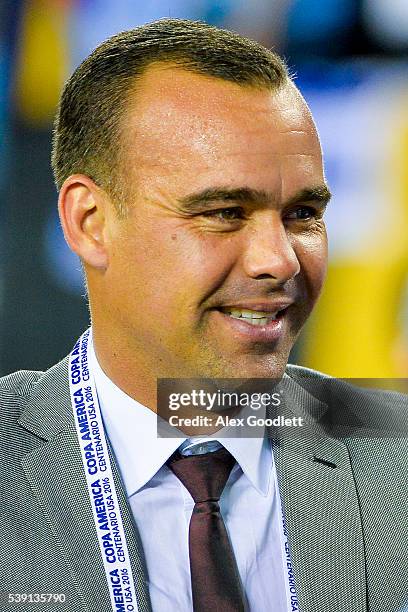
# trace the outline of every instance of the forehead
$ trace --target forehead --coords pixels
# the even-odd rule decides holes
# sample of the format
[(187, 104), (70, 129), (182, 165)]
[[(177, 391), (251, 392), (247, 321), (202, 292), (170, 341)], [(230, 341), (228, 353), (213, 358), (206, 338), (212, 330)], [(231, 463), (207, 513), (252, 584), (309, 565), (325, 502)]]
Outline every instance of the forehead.
[(242, 86), (216, 78), (196, 74), (168, 64), (158, 64), (150, 67), (138, 82), (129, 99), (122, 125), (127, 162), (142, 175), (154, 170), (156, 177), (193, 175), (190, 180), (205, 181), (214, 173), (223, 173), (226, 181), (230, 183), (237, 174), (259, 175), (259, 165), (265, 165), (270, 173), (296, 173), (299, 166), (307, 173), (318, 173), (321, 162), (320, 146), (314, 124), (307, 106), (295, 86), (290, 82), (278, 91)]

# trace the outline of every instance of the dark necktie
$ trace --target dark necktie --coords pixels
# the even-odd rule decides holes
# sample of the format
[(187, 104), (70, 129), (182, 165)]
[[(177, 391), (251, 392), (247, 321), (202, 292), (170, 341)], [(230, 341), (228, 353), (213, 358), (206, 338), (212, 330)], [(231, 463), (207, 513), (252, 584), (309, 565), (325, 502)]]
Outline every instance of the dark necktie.
[(199, 455), (182, 456), (178, 451), (166, 463), (191, 494), (195, 503), (189, 526), (189, 548), (192, 590), (194, 612), (243, 612), (245, 608), (243, 595), (235, 559), (218, 503), (235, 461), (233, 457), (224, 447), (217, 451)]

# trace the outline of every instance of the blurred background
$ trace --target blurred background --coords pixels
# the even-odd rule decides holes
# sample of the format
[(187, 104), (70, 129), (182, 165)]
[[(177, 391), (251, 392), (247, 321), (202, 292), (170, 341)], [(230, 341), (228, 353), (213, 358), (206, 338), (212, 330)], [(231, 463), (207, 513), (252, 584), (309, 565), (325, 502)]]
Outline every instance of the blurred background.
[(161, 17), (180, 17), (198, 19), (248, 35), (283, 54), (314, 114), (323, 144), (327, 177), (334, 196), (327, 215), (330, 244), (330, 264), (326, 288), (317, 309), (291, 355), (291, 361), (341, 377), (394, 378), (408, 376), (408, 0), (123, 0), (0, 0), (0, 375), (25, 368), (45, 369), (66, 354), (89, 321), (79, 261), (66, 248), (57, 218), (57, 198), (49, 163), (52, 120), (63, 81), (90, 51), (109, 35)]

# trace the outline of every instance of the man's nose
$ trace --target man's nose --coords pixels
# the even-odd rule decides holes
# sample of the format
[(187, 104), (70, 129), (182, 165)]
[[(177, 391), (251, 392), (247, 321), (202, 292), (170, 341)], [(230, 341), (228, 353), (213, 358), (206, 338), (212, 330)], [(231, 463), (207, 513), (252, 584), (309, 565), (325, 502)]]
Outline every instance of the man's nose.
[(295, 277), (300, 272), (300, 264), (295, 251), (290, 241), (290, 237), (281, 219), (268, 217), (270, 218), (259, 220), (258, 224), (250, 229), (243, 259), (244, 269), (247, 275), (254, 279), (271, 278), (275, 279), (279, 285), (283, 285), (287, 281)]

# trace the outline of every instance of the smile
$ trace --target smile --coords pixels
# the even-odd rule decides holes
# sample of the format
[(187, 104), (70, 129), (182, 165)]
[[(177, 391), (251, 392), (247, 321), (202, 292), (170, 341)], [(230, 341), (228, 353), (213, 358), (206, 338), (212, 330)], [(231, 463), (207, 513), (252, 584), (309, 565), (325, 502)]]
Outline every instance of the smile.
[(232, 305), (224, 306), (214, 310), (215, 319), (227, 333), (231, 333), (235, 340), (247, 343), (274, 343), (280, 340), (286, 335), (288, 328), (289, 306), (294, 303), (282, 300), (280, 303), (270, 304), (259, 304), (255, 306), (248, 304)]
[(221, 311), (234, 319), (239, 319), (246, 323), (257, 326), (267, 325), (269, 323), (277, 319), (281, 311), (277, 311), (273, 313), (246, 309), (240, 309), (226, 308)]

